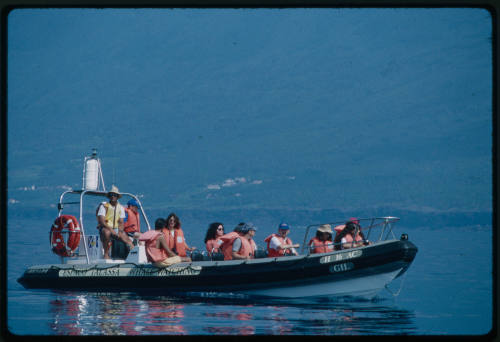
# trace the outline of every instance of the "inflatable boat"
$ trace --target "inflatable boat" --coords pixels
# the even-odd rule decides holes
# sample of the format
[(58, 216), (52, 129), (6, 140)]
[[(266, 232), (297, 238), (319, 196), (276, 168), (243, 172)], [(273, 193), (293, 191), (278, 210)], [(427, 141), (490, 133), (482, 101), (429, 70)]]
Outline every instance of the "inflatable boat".
[[(398, 239), (395, 235), (394, 227), (399, 218), (389, 217), (358, 218), (361, 229), (370, 243), (362, 246), (313, 254), (306, 244), (308, 240), (320, 225), (327, 224), (333, 226), (342, 225), (345, 221), (312, 224), (306, 227), (301, 253), (296, 256), (269, 257), (261, 250), (253, 260), (221, 260), (220, 256), (196, 253), (191, 255), (192, 261), (175, 264), (165, 268), (157, 268), (147, 261), (144, 246), (140, 245), (121, 256), (112, 255), (113, 259), (104, 259), (99, 235), (88, 234), (85, 228), (95, 226), (95, 207), (106, 195), (99, 160), (95, 154), (85, 159), (83, 190), (67, 190), (59, 197), (58, 214), (50, 233), (51, 249), (62, 258), (59, 264), (36, 265), (28, 268), (17, 281), (28, 289), (48, 289), (107, 292), (111, 291), (156, 293), (166, 295), (187, 293), (210, 294), (223, 294), (285, 298), (295, 298), (349, 296), (373, 297), (396, 278), (404, 274), (415, 258), (417, 248), (404, 233)], [(63, 214), (63, 210), (71, 205), (77, 205), (79, 213), (78, 217)], [(139, 211), (149, 231), (150, 225), (141, 203)], [(140, 203), (136, 194), (120, 193), (125, 197), (133, 198)], [(96, 179), (85, 179), (92, 168), (92, 177), (101, 177)], [(89, 205), (93, 210), (85, 210), (84, 204)], [(103, 189), (98, 189), (101, 182)]]

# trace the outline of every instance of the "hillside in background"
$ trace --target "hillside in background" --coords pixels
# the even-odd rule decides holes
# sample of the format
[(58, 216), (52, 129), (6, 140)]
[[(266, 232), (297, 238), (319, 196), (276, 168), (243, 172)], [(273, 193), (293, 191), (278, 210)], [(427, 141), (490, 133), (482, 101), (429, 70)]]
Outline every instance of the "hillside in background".
[(472, 9), (397, 9), (235, 10), (30, 10), (18, 9), (8, 15), (8, 195), (10, 212), (23, 208), (47, 209), (55, 204), (63, 188), (81, 188), (83, 158), (96, 147), (102, 160), (106, 186), (116, 183), (121, 190), (140, 194), (145, 206), (156, 211), (183, 210), (331, 210), (346, 214), (391, 211), (426, 213), (461, 212), (491, 212), (492, 195), (492, 84), (491, 17), (487, 11)]

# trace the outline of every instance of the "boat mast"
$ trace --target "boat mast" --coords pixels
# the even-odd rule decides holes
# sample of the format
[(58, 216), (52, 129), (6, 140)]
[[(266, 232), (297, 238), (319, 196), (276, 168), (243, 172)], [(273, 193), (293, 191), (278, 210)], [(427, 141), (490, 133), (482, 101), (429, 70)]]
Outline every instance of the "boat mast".
[(88, 191), (101, 191), (105, 192), (105, 186), (102, 171), (101, 162), (97, 155), (97, 149), (93, 147), (91, 155), (84, 158), (83, 178), (82, 185), (82, 191), (80, 195), (80, 214), (81, 232), (83, 237), (85, 253), (86, 259), (88, 264), (90, 262), (88, 252), (86, 236), (83, 221), (83, 198), (84, 194)]

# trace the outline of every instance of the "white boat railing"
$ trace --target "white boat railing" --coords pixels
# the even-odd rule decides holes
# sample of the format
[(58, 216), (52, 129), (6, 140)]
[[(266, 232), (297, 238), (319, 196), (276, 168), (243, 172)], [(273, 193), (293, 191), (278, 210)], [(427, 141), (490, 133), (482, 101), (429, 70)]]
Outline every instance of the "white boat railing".
[[(80, 250), (78, 256), (80, 257), (85, 256), (87, 263), (90, 263), (89, 253), (88, 246), (88, 237), (92, 236), (94, 235), (87, 236), (85, 229), (84, 214), (84, 198), (89, 196), (98, 198), (100, 197), (107, 198), (108, 192), (104, 191), (76, 190), (69, 190), (62, 193), (59, 200), (58, 207), (58, 218), (62, 215), (65, 206), (68, 205), (78, 204), (79, 208), (79, 213), (78, 217), (80, 225), (81, 237), (83, 241), (84, 251), (84, 255), (80, 254)], [(120, 195), (127, 197), (133, 198), (138, 202), (140, 206), (139, 210), (143, 219), (147, 226), (148, 230), (151, 230), (151, 227), (143, 208), (142, 204), (137, 196), (133, 194), (129, 193), (120, 193)], [(78, 201), (72, 201), (64, 202), (65, 198), (69, 195), (78, 195)], [(65, 257), (61, 257), (61, 262), (64, 263)], [(97, 225), (97, 221), (93, 222)]]
[[(393, 239), (396, 239), (393, 228), (396, 222), (400, 220), (398, 217), (387, 216), (387, 217), (358, 218), (360, 229), (356, 228), (354, 236), (360, 231), (362, 232), (368, 242), (370, 237), (376, 230), (380, 230), (378, 236), (373, 240), (369, 240), (373, 243), (388, 240), (391, 235)], [(307, 248), (307, 254), (311, 253), (311, 249), (308, 245), (308, 235), (312, 228), (318, 228), (322, 225), (327, 224), (331, 226), (333, 232), (332, 237), (332, 243), (329, 245), (339, 245), (340, 243), (335, 244), (333, 242), (335, 235), (335, 227), (346, 224), (349, 220), (344, 220), (345, 221), (328, 222), (316, 224), (312, 224), (306, 227), (303, 243), (301, 249), (301, 253), (302, 255)], [(355, 241), (351, 241), (353, 246)]]

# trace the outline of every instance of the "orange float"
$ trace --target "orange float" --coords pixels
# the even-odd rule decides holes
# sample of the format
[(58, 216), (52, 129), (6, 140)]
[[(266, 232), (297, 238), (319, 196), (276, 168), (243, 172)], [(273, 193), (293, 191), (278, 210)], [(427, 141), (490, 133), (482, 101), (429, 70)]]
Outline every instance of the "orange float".
[[(51, 228), (50, 235), (52, 250), (57, 255), (64, 257), (72, 256), (77, 248), (78, 248), (81, 236), (80, 229), (78, 221), (74, 216), (70, 215), (62, 215), (55, 219), (54, 223)], [(64, 238), (64, 234), (67, 230), (68, 234), (68, 238), (66, 242)]]

